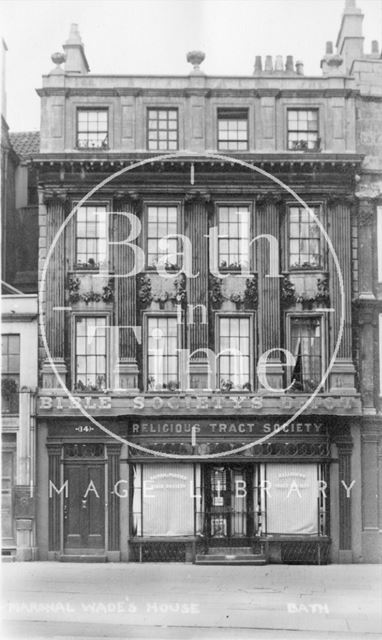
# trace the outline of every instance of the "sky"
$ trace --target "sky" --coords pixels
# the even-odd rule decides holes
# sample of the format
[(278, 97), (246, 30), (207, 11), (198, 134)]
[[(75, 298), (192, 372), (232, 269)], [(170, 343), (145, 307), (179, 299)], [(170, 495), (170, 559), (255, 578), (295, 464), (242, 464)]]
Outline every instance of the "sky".
[[(54, 66), (50, 57), (67, 39), (71, 22), (78, 22), (91, 72), (95, 74), (131, 74), (188, 75), (191, 66), (186, 62), (186, 53), (193, 49), (201, 49), (207, 55), (202, 67), (208, 75), (252, 75), (255, 55), (291, 55), (303, 61), (306, 75), (321, 75), (320, 62), (325, 50), (325, 41), (332, 40), (335, 44), (345, 0), (0, 0), (0, 14), (1, 34), (8, 47), (6, 58), (7, 121), (12, 131), (38, 130), (39, 126), (39, 99), (35, 90), (42, 85), (41, 75), (49, 73)], [(382, 41), (382, 0), (356, 0), (364, 15), (365, 52), (369, 52), (371, 40)]]

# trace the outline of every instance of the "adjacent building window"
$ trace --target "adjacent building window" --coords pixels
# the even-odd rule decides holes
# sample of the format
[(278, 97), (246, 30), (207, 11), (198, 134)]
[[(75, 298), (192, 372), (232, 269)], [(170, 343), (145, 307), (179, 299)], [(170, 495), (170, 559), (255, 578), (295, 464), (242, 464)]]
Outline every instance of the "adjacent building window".
[(16, 334), (2, 334), (2, 372), (1, 376), (2, 386), (2, 411), (8, 413), (18, 413), (19, 401), (18, 393), (20, 380), (20, 335)]
[(288, 109), (287, 115), (288, 119), (288, 150), (307, 151), (314, 151), (318, 150), (320, 141), (318, 135), (318, 109)]
[[(323, 267), (322, 242), (320, 229), (312, 214), (302, 207), (289, 207), (289, 269), (319, 269)], [(318, 218), (320, 215), (320, 208), (314, 207), (310, 209)]]
[(108, 242), (107, 233), (108, 225), (107, 227), (108, 218), (106, 212), (106, 206), (97, 206), (89, 205), (78, 209), (76, 217), (76, 262), (77, 266), (82, 268), (97, 269), (102, 264), (106, 262)]
[(218, 319), (218, 388), (226, 391), (242, 389), (251, 390), (250, 377), (251, 339), (250, 332), (250, 320), (249, 316), (245, 317), (237, 316), (220, 316)]
[(178, 363), (178, 331), (177, 318), (174, 316), (150, 316), (147, 320), (147, 343), (148, 347), (147, 358), (147, 386), (148, 390), (169, 390), (174, 391), (179, 388)]
[(382, 284), (382, 206), (377, 206), (377, 250), (378, 272), (378, 282)]
[(74, 386), (76, 391), (97, 391), (106, 389), (106, 379), (107, 377), (106, 370), (107, 338), (106, 317), (96, 316), (75, 317), (75, 375)]
[(177, 234), (178, 228), (178, 210), (177, 206), (148, 206), (147, 211), (147, 266), (150, 268), (155, 268), (160, 260), (163, 265), (167, 268), (177, 267), (177, 257), (178, 241), (176, 237), (165, 239), (165, 236)]
[(382, 398), (382, 314), (379, 314), (379, 394)]
[(248, 149), (248, 109), (218, 109), (218, 149), (225, 151), (242, 151)]
[(220, 269), (236, 270), (241, 269), (249, 269), (250, 211), (248, 206), (218, 206), (218, 261)]
[(294, 381), (292, 391), (297, 391), (309, 393), (314, 391), (319, 385), (322, 379), (323, 367), (322, 356), (323, 358), (322, 339), (322, 316), (292, 316), (290, 319), (290, 350), (295, 358), (295, 364), (291, 379)]
[(101, 149), (108, 148), (108, 109), (81, 109), (83, 108), (77, 110), (77, 147), (83, 149)]
[(148, 109), (148, 149), (156, 151), (159, 150), (174, 150), (178, 149), (178, 113), (177, 109)]

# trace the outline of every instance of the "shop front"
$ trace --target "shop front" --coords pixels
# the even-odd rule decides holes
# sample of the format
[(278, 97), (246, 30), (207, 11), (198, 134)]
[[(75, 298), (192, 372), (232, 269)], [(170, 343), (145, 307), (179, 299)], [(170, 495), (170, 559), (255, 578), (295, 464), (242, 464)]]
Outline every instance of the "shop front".
[[(245, 549), (265, 561), (317, 563), (328, 563), (330, 555), (329, 501), (331, 448), (328, 426), (322, 416), (293, 424), (284, 431), (276, 432), (282, 422), (267, 419), (244, 422), (232, 417), (219, 422), (203, 419), (190, 421), (138, 420), (131, 423), (129, 431), (132, 440), (145, 449), (182, 456), (174, 459), (161, 457), (129, 447), (131, 497), (130, 520), (130, 560), (151, 561), (190, 560), (213, 553), (214, 548), (232, 553), (232, 548)], [(262, 442), (256, 442), (268, 434), (273, 436)], [(187, 435), (197, 434), (192, 441)]]
[(201, 562), (215, 552), (232, 557), (236, 549), (253, 557), (253, 562), (306, 563), (349, 562), (355, 540), (352, 504), (357, 495), (357, 452), (358, 422), (351, 416), (338, 416), (321, 413), (307, 414), (283, 426), (291, 418), (287, 414), (235, 413), (191, 410), (186, 417), (174, 406), (173, 414), (147, 411), (138, 413), (141, 402), (127, 411), (122, 400), (105, 398), (88, 402), (102, 427), (98, 427), (62, 400), (41, 398), (37, 445), (38, 464), (39, 559), (149, 562), (158, 561)]

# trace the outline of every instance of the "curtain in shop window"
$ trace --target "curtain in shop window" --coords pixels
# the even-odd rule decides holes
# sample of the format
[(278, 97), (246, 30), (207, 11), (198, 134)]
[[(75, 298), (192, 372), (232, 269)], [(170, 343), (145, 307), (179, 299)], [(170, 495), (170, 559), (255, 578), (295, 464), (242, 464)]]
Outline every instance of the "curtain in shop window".
[(318, 464), (286, 464), (266, 464), (266, 491), (265, 490), (267, 533), (292, 534), (309, 534), (313, 535), (318, 533)]
[[(173, 464), (144, 464), (142, 468), (142, 486), (143, 536), (167, 536), (194, 535), (194, 500), (193, 496), (194, 480), (194, 474), (193, 465)], [(141, 491), (134, 490), (134, 496)], [(133, 510), (135, 502), (134, 498)]]

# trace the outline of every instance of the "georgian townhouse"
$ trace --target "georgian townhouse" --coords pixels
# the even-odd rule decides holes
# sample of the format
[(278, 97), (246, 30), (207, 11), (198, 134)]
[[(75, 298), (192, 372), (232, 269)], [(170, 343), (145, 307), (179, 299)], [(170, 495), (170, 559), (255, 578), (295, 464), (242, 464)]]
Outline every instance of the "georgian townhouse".
[(208, 76), (203, 71), (204, 52), (193, 51), (186, 55), (191, 68), (182, 76), (102, 76), (91, 73), (77, 26), (73, 24), (63, 52), (51, 56), (56, 66), (42, 79), (41, 98), (41, 148), (33, 159), (39, 183), (40, 265), (40, 381), (37, 436), (38, 542), (40, 559), (103, 561), (174, 561), (251, 563), (314, 563), (371, 561), (378, 555), (378, 523), (370, 528), (366, 523), (376, 505), (366, 458), (377, 450), (364, 435), (364, 418), (373, 402), (365, 392), (362, 334), (358, 324), (368, 253), (361, 221), (365, 205), (359, 188), (369, 180), (364, 171), (367, 148), (360, 148), (360, 110), (370, 108), (371, 87), (351, 74), (355, 65), (380, 65), (379, 53), (364, 55), (360, 47), (361, 12), (349, 1), (345, 8), (335, 55), (330, 42), (322, 62), (322, 76), (305, 77), (303, 63), (290, 57), (256, 57), (253, 72), (240, 77)]

